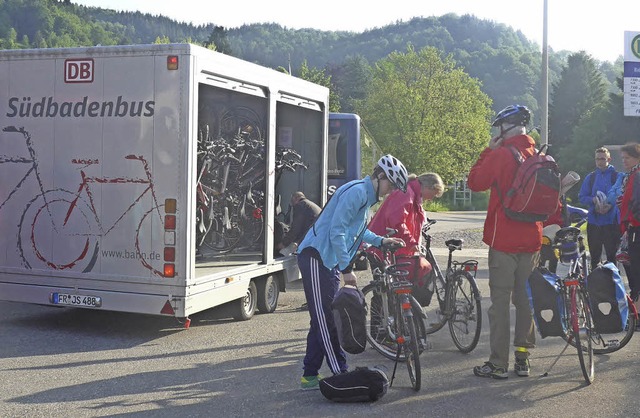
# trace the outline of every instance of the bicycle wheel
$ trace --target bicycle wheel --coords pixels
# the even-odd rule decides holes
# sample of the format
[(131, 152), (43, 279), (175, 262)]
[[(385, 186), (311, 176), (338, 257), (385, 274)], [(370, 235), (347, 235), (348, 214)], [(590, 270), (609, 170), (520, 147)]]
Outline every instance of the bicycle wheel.
[(449, 279), (449, 291), (447, 307), (449, 329), (454, 343), (459, 350), (464, 353), (469, 353), (475, 348), (479, 340), (482, 322), (481, 301), (480, 293), (474, 278), (469, 272), (458, 270)]
[(629, 314), (626, 325), (621, 332), (617, 333), (603, 335), (594, 333), (592, 338), (594, 346), (593, 350), (595, 354), (608, 354), (617, 351), (626, 346), (633, 336), (637, 323), (637, 319), (634, 313), (629, 312)]
[(592, 341), (592, 323), (590, 310), (586, 296), (582, 291), (573, 287), (571, 291), (571, 325), (580, 364), (585, 381), (590, 385), (594, 379), (594, 363)]
[(217, 253), (222, 254), (226, 253), (237, 247), (243, 235), (241, 224), (236, 213), (226, 205), (221, 202), (214, 203), (213, 223), (203, 241), (204, 245)]
[(396, 312), (396, 317), (399, 321), (400, 325), (400, 334), (402, 337), (402, 352), (405, 358), (410, 380), (413, 388), (416, 391), (420, 390), (421, 384), (421, 373), (419, 345), (417, 335), (416, 326), (413, 315), (405, 311), (398, 305)]
[[(373, 348), (385, 357), (391, 360), (395, 360), (397, 355), (397, 343), (395, 338), (396, 334), (395, 330), (396, 324), (392, 317), (392, 315), (395, 311), (388, 299), (387, 295), (380, 289), (381, 285), (375, 282), (364, 287), (362, 291), (364, 295), (366, 304), (368, 308), (367, 312), (366, 325), (367, 340)], [(389, 316), (385, 315), (383, 304), (387, 304)], [(405, 361), (404, 353), (401, 352), (399, 361)]]
[(442, 274), (442, 273), (434, 268), (432, 273), (435, 286), (434, 289), (434, 297), (432, 297), (431, 302), (428, 306), (424, 307), (423, 310), (427, 317), (427, 325), (426, 334), (432, 334), (443, 328), (447, 322), (447, 315), (445, 315), (446, 309), (446, 283)]

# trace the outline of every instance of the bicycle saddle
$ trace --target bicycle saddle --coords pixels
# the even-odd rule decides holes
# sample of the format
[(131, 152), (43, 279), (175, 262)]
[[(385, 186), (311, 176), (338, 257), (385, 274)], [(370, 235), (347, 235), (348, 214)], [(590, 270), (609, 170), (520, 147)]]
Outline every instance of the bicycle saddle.
[(460, 250), (464, 241), (463, 239), (452, 239), (445, 241), (445, 245), (450, 249), (455, 250)]
[(576, 227), (572, 226), (568, 226), (560, 229), (556, 232), (555, 237), (555, 242), (577, 241), (577, 239), (580, 234), (580, 229)]

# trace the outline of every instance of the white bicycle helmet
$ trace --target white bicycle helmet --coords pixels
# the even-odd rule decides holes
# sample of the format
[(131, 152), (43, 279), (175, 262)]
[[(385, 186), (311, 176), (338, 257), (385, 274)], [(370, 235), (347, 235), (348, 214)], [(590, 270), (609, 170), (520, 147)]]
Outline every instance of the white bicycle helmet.
[(378, 166), (382, 168), (389, 181), (391, 181), (396, 187), (404, 192), (407, 190), (408, 177), (408, 173), (401, 161), (389, 154), (388, 154), (381, 157), (378, 162)]

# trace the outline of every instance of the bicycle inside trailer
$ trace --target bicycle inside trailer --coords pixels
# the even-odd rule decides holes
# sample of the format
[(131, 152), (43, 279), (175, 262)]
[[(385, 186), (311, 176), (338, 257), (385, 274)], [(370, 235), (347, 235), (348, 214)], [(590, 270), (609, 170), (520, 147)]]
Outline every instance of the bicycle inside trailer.
[(222, 87), (201, 83), (198, 90), (198, 117), (197, 180), (195, 198), (195, 250), (196, 276), (253, 264), (265, 264), (283, 257), (275, 247), (284, 234), (283, 227), (289, 223), (289, 201), (294, 191), (303, 191), (307, 197), (321, 205), (323, 204), (323, 143), (325, 124), (323, 110), (318, 104), (279, 92), (273, 93), (265, 88), (245, 84), (238, 90), (232, 82)]

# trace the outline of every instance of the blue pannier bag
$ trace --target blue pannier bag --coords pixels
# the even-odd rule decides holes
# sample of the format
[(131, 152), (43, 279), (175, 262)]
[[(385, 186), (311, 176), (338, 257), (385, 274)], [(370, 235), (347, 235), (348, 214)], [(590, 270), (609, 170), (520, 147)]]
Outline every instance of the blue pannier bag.
[(565, 313), (564, 306), (564, 301), (559, 291), (557, 282), (558, 276), (547, 269), (542, 267), (538, 267), (532, 271), (527, 281), (526, 287), (530, 305), (536, 326), (542, 338), (550, 336), (562, 336), (566, 333), (564, 317)]
[(587, 278), (587, 287), (592, 315), (593, 320), (596, 332), (602, 334), (622, 332), (627, 323), (629, 312), (625, 288), (618, 269), (613, 263), (609, 262), (598, 267), (591, 271)]

